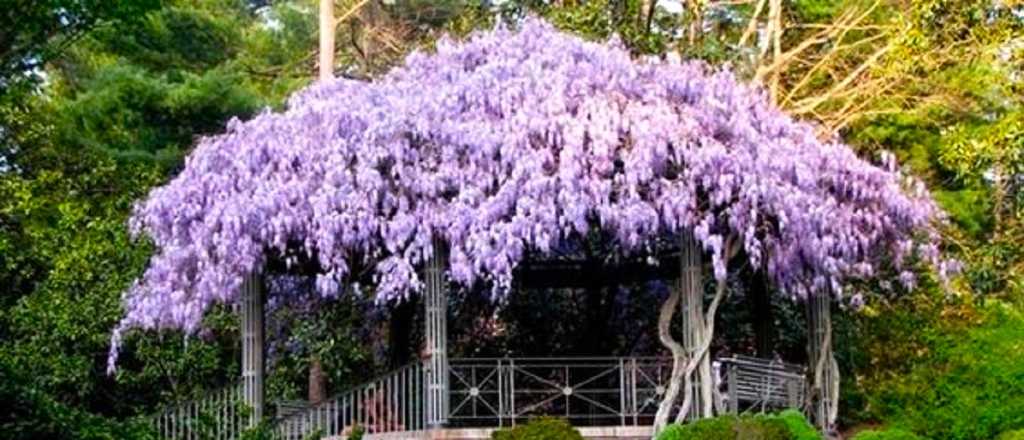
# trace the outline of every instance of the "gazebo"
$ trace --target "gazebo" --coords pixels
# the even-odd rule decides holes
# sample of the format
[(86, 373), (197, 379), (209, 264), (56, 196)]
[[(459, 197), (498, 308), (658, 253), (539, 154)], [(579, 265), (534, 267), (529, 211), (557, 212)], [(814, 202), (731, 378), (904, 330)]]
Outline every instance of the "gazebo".
[[(264, 277), (271, 266), (315, 273), (319, 294), (332, 298), (357, 281), (371, 283), (381, 300), (424, 294), (426, 359), (277, 421), (280, 435), (298, 439), (315, 432), (334, 437), (360, 425), (378, 433), (430, 433), (449, 425), (502, 425), (530, 415), (517, 399), (516, 374), (530, 374), (555, 393), (530, 404), (532, 410), (582, 398), (591, 412), (605, 411), (614, 425), (647, 427), (616, 432), (624, 436), (649, 436), (668, 423), (738, 410), (750, 377), (763, 378), (771, 403), (806, 408), (824, 431), (832, 428), (837, 412), (838, 369), (832, 356), (829, 303), (863, 300), (857, 289), (879, 288), (895, 277), (894, 290), (913, 288), (915, 268), (930, 266), (944, 274), (935, 224), (942, 217), (921, 183), (901, 174), (890, 156), (873, 166), (840, 142), (817, 139), (813, 125), (793, 120), (771, 105), (759, 88), (743, 84), (727, 71), (675, 59), (635, 58), (616, 43), (587, 42), (530, 17), (512, 29), (499, 27), (458, 42), (442, 39), (433, 53), (412, 53), (403, 65), (373, 82), (342, 79), (319, 82), (294, 96), (283, 113), (265, 112), (248, 121), (232, 121), (224, 134), (201, 140), (178, 176), (137, 206), (131, 227), (154, 241), (158, 250), (145, 274), (124, 297), (126, 316), (113, 334), (112, 369), (123, 332), (132, 328), (198, 330), (204, 311), (216, 303), (239, 304), (244, 344), (241, 399), (251, 411), (243, 414), (205, 403), (219, 417), (251, 424), (265, 417), (263, 339)], [(658, 336), (672, 356), (659, 359), (448, 359), (446, 330), (447, 293), (450, 286), (483, 286), (496, 298), (523, 282), (560, 288), (585, 277), (598, 282), (657, 279), (674, 280), (672, 292), (659, 311)], [(745, 358), (728, 359), (723, 381), (716, 380), (709, 351), (717, 309), (727, 294), (726, 275), (740, 266), (762, 274), (779, 293), (809, 304), (809, 369)], [(600, 265), (551, 256), (569, 254), (595, 231), (616, 250)], [(187, 432), (180, 410), (156, 421), (168, 438)], [(562, 383), (528, 369), (552, 367), (565, 370)], [(683, 333), (676, 339), (670, 325), (680, 310)], [(572, 371), (588, 370), (591, 382), (569, 380)], [(716, 284), (705, 305), (705, 271)]]

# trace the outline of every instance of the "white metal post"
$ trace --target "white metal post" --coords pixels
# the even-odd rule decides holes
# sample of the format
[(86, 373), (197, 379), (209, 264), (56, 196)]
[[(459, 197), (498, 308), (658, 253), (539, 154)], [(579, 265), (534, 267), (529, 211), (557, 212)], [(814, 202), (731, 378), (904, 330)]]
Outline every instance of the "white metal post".
[(435, 239), (433, 243), (434, 252), (425, 269), (425, 293), (424, 297), (425, 315), (425, 337), (426, 349), (429, 360), (425, 373), (426, 381), (426, 402), (427, 423), (430, 428), (438, 428), (447, 424), (449, 400), (447, 341), (447, 285), (444, 273), (447, 267), (447, 249), (445, 243)]
[(264, 289), (262, 277), (255, 273), (248, 276), (242, 286), (241, 315), (241, 324), (243, 345), (242, 356), (243, 401), (251, 412), (249, 418), (248, 427), (253, 428), (262, 420), (264, 412)]

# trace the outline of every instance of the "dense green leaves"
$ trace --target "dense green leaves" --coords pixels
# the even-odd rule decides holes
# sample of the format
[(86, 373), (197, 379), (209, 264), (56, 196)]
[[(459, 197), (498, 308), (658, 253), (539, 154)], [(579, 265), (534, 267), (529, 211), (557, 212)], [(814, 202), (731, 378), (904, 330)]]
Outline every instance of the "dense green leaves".
[(112, 24), (130, 21), (156, 6), (157, 0), (108, 1), (100, 0), (49, 0), (45, 1), (25, 0), (7, 0), (0, 7), (0, 95), (24, 81), (39, 80), (39, 68), (60, 54), (85, 32), (99, 24)]
[(953, 327), (925, 336), (925, 352), (912, 357), (916, 360), (908, 365), (909, 369), (882, 382), (869, 399), (868, 407), (882, 419), (889, 423), (935, 439), (990, 439), (1003, 432), (1024, 427), (1024, 365), (1018, 361), (1024, 356), (1024, 314), (1016, 306), (993, 302), (982, 307), (982, 325), (965, 329)]
[(857, 433), (851, 440), (923, 440), (923, 438), (911, 432), (896, 428), (891, 429), (875, 430), (868, 430)]
[(583, 440), (582, 435), (565, 420), (550, 418), (539, 418), (518, 426), (514, 428), (499, 430), (493, 433), (492, 440)]
[[(151, 410), (158, 402), (184, 397), (231, 382), (239, 369), (237, 324), (228, 310), (216, 311), (207, 318), (208, 331), (200, 338), (187, 340), (174, 332), (130, 340), (124, 367), (115, 377), (105, 375), (104, 353), (109, 346), (109, 331), (121, 313), (120, 295), (145, 266), (151, 251), (146, 243), (130, 240), (125, 223), (135, 201), (170, 175), (198, 135), (220, 131), (229, 117), (250, 115), (264, 105), (278, 105), (285, 94), (300, 83), (293, 76), (303, 65), (292, 58), (307, 51), (306, 40), (270, 29), (264, 19), (280, 12), (291, 25), (313, 17), (277, 5), (258, 13), (245, 2), (164, 1), (162, 7), (148, 12), (133, 9), (133, 21), (99, 27), (87, 34), (74, 33), (75, 42), (47, 59), (45, 87), (15, 96), (9, 93), (0, 100), (0, 158), (0, 279), (5, 289), (0, 301), (0, 360), (4, 369), (18, 374), (0, 374), (1, 400), (17, 402), (22, 412), (0, 414), (0, 429), (14, 438), (135, 438), (130, 423), (113, 422), (108, 416), (123, 417)], [(62, 2), (35, 2), (18, 6), (31, 15)], [(10, 29), (31, 34), (33, 22), (25, 21)], [(126, 2), (95, 2), (104, 5)]]
[(700, 420), (682, 425), (670, 425), (658, 436), (658, 440), (821, 440), (821, 436), (807, 421), (801, 413), (795, 410), (787, 410), (775, 415), (746, 415), (740, 416), (728, 415), (707, 419)]

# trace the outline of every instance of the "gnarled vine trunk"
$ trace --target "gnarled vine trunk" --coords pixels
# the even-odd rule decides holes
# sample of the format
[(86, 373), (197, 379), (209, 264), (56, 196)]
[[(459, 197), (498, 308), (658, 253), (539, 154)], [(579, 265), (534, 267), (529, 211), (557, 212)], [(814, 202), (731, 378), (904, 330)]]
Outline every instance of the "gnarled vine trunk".
[(833, 354), (831, 315), (830, 305), (831, 299), (828, 293), (817, 293), (810, 296), (807, 304), (809, 333), (808, 342), (809, 360), (812, 367), (811, 388), (808, 397), (814, 422), (822, 432), (828, 434), (834, 431), (838, 413), (839, 387), (840, 376), (837, 362)]
[[(699, 399), (696, 417), (709, 417), (714, 415), (714, 389), (711, 375), (709, 349), (713, 338), (716, 312), (727, 292), (725, 281), (717, 283), (714, 297), (706, 312), (702, 308), (703, 285), (700, 276), (701, 267), (700, 248), (691, 236), (685, 236), (681, 242), (681, 266), (680, 281), (660, 308), (658, 327), (659, 340), (672, 352), (673, 366), (669, 381), (655, 416), (652, 435), (657, 436), (666, 426), (681, 390), (685, 390), (682, 403), (674, 420), (677, 424), (686, 420), (695, 398)], [(676, 308), (685, 296), (687, 306), (684, 311), (683, 329), (685, 341), (694, 343), (691, 347), (686, 347), (671, 335), (671, 324)], [(725, 257), (727, 262), (737, 251), (734, 238), (730, 237), (726, 242)], [(698, 374), (695, 385), (694, 373)]]

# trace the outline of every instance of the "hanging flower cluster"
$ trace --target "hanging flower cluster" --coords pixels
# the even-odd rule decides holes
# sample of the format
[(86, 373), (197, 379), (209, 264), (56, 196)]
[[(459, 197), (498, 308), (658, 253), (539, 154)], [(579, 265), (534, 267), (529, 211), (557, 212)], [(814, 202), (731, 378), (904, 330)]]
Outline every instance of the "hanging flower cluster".
[(499, 294), (508, 288), (514, 269), (528, 250), (542, 255), (596, 227), (610, 235), (623, 253), (643, 253), (657, 239), (692, 232), (714, 263), (715, 277), (725, 278), (724, 244), (730, 236), (739, 241), (750, 264), (764, 269), (777, 286), (794, 297), (825, 289), (838, 293), (849, 278), (894, 272), (905, 285), (915, 282), (907, 265), (922, 260), (942, 268), (934, 225), (940, 214), (922, 184), (899, 174), (891, 157), (879, 168), (859, 158), (845, 144), (819, 141), (811, 125), (795, 121), (769, 104), (761, 90), (742, 84), (731, 73), (680, 60), (636, 59), (616, 43), (592, 43), (561, 33), (539, 19), (527, 19), (515, 29), (498, 28), (459, 42), (440, 40), (434, 53), (415, 53), (387, 76), (372, 82), (341, 79), (320, 82), (293, 97), (284, 113), (263, 113), (247, 122), (231, 121), (225, 134), (202, 139), (179, 175), (137, 206), (131, 225), (134, 232), (148, 236), (158, 249), (144, 275), (124, 296), (126, 315), (114, 334), (115, 355), (122, 331), (131, 327), (196, 329), (210, 304), (235, 301), (245, 274), (262, 269), (268, 255), (294, 255), (296, 247), (321, 269), (316, 285), (321, 295), (336, 295), (356, 260), (373, 265), (378, 296), (384, 300), (414, 291), (422, 284), (416, 268), (433, 254), (433, 237), (445, 240), (450, 248), (450, 278), (456, 283), (490, 282)]

